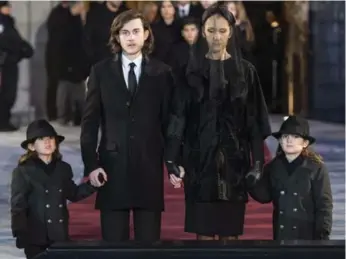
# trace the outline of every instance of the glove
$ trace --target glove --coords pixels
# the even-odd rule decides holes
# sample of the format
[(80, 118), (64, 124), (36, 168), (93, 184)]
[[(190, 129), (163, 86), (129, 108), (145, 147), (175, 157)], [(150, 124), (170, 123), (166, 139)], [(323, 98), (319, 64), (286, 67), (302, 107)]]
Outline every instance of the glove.
[(25, 248), (27, 246), (28, 242), (29, 241), (27, 232), (23, 231), (21, 232), (16, 233), (16, 247), (20, 249)]
[(260, 161), (256, 161), (255, 164), (254, 168), (248, 172), (249, 173), (245, 176), (246, 184), (247, 188), (250, 189), (254, 187), (259, 179), (261, 178), (261, 165)]
[(168, 173), (168, 174), (172, 174), (179, 178), (183, 178), (182, 173), (179, 168), (175, 163), (170, 161), (166, 161), (166, 165)]

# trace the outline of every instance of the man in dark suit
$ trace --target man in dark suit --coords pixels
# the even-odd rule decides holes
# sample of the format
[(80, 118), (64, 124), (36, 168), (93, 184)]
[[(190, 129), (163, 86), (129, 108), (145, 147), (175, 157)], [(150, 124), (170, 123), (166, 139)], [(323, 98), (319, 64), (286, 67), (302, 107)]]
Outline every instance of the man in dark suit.
[[(104, 241), (125, 241), (129, 239), (129, 214), (132, 209), (134, 216), (134, 225), (135, 239), (141, 241), (154, 241), (160, 239), (161, 214), (164, 209), (163, 174), (163, 158), (164, 136), (168, 119), (169, 102), (173, 88), (173, 78), (169, 67), (159, 61), (147, 58), (153, 46), (153, 38), (149, 23), (141, 14), (134, 10), (128, 10), (116, 17), (112, 24), (110, 42), (115, 56), (104, 60), (94, 66), (89, 77), (87, 94), (81, 132), (81, 149), (86, 171), (89, 175), (92, 184), (99, 187), (95, 207), (100, 210), (102, 234)], [(99, 125), (101, 129), (101, 139), (97, 148)]]

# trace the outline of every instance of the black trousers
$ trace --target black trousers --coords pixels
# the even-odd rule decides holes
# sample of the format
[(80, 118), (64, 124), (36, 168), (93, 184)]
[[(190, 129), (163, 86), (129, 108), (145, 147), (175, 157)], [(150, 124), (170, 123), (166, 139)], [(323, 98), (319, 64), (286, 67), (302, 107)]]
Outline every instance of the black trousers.
[[(101, 226), (102, 236), (103, 240), (110, 242), (115, 242), (128, 241), (130, 238), (130, 210), (118, 210), (114, 211), (101, 211)], [(136, 241), (154, 242), (155, 241), (160, 240), (161, 224), (161, 211), (151, 211), (140, 209), (133, 209), (133, 214), (134, 236)]]
[(44, 252), (49, 247), (47, 246), (30, 245), (29, 245), (24, 248), (24, 252), (26, 256), (27, 259), (33, 259), (38, 255)]

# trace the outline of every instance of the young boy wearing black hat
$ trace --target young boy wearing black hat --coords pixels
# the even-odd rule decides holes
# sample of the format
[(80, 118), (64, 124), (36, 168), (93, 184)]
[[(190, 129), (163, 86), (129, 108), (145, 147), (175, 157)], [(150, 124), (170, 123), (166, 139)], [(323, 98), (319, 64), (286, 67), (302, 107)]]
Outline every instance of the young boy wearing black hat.
[(272, 202), (274, 210), (273, 217), (273, 230), (274, 240), (316, 240), (329, 239), (332, 226), (332, 214), (333, 204), (330, 180), (327, 169), (324, 164), (321, 157), (308, 147), (315, 142), (314, 138), (310, 136), (308, 120), (295, 116), (289, 116), (282, 124), (279, 131), (272, 134), (279, 142), (277, 155), (269, 164), (265, 166), (262, 177), (250, 192), (251, 196), (257, 201), (261, 203), (267, 203)]
[(11, 186), (11, 226), (14, 238), (16, 236), (16, 247), (23, 248), (27, 258), (33, 258), (42, 252), (51, 244), (57, 241), (64, 241), (68, 240), (68, 211), (66, 201), (69, 200), (75, 202), (83, 199), (94, 193), (95, 189), (88, 183), (84, 183), (78, 186), (74, 183), (72, 170), (70, 165), (62, 160), (62, 157), (59, 151), (59, 145), (65, 138), (57, 134), (54, 128), (46, 120), (38, 120), (31, 123), (27, 129), (27, 136), (26, 140), (22, 142), (21, 147), (28, 151), (24, 155), (20, 157), (18, 166), (13, 171)]

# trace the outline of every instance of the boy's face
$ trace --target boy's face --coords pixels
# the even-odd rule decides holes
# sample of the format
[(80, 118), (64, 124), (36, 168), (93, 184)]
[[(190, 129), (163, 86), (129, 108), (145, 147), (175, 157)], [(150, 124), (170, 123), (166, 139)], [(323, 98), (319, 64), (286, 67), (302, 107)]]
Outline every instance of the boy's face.
[(182, 35), (185, 41), (189, 43), (190, 44), (194, 43), (197, 39), (199, 31), (196, 25), (194, 24), (189, 24), (185, 25), (182, 31)]
[(11, 6), (9, 5), (5, 5), (7, 6), (4, 6), (0, 8), (0, 13), (4, 15), (10, 15), (11, 13)]
[(309, 144), (309, 141), (308, 141), (297, 135), (285, 134), (283, 134), (279, 140), (281, 147), (285, 154), (292, 155), (301, 153)]
[(142, 21), (138, 18), (130, 21), (123, 26), (119, 33), (119, 42), (124, 52), (129, 55), (134, 55), (141, 51), (143, 47), (144, 43), (147, 39), (149, 35), (149, 31), (148, 30), (144, 30)]
[(55, 137), (42, 137), (44, 138), (39, 138), (35, 140), (35, 142), (28, 145), (28, 148), (32, 151), (36, 151), (38, 155), (43, 155), (47, 156), (51, 155), (55, 152), (56, 148), (56, 141)]

